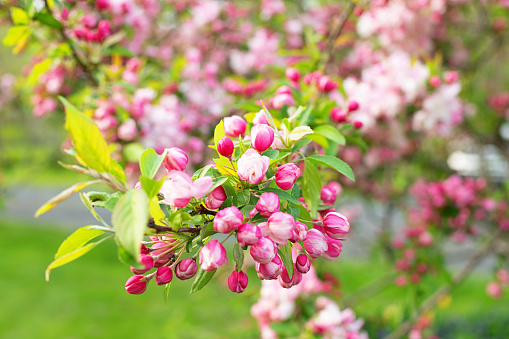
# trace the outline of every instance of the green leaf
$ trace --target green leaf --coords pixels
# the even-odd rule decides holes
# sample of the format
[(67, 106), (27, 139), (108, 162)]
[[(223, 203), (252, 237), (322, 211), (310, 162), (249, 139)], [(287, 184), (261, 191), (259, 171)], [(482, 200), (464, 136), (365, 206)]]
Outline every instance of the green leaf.
[(333, 156), (323, 155), (313, 155), (306, 158), (311, 161), (322, 164), (334, 169), (340, 173), (344, 175), (350, 179), (350, 180), (355, 181), (355, 178), (352, 170), (348, 164), (338, 158)]
[(167, 308), (168, 301), (168, 297), (171, 284), (171, 280), (168, 284), (166, 284), (163, 294), (164, 298), (165, 305)]
[(24, 44), (28, 38), (30, 36), (31, 32), (30, 28), (27, 26), (13, 26), (8, 30), (7, 34), (3, 40), (3, 44), (7, 46), (24, 45)]
[(194, 293), (200, 290), (206, 285), (207, 285), (215, 273), (217, 269), (215, 269), (211, 271), (206, 271), (204, 270), (200, 267), (196, 275), (196, 277), (192, 284), (190, 293)]
[(263, 151), (262, 155), (266, 156), (273, 160), (278, 158), (279, 152), (278, 150), (268, 150), (264, 152)]
[(297, 141), (301, 139), (307, 135), (312, 134), (314, 133), (312, 129), (308, 126), (298, 126), (293, 129), (288, 136), (288, 139), (293, 141)]
[(28, 85), (33, 86), (39, 81), (40, 76), (45, 73), (50, 69), (52, 64), (52, 60), (48, 58), (41, 61), (34, 65), (27, 80)]
[(99, 172), (109, 172), (111, 168), (112, 160), (110, 156), (110, 152), (106, 141), (103, 137), (98, 127), (94, 122), (79, 111), (63, 97), (59, 97), (60, 101), (64, 104), (66, 115), (66, 127), (70, 134), (76, 151), (79, 157), (91, 168)]
[(278, 248), (278, 252), (281, 259), (288, 273), (290, 279), (292, 278), (293, 274), (293, 266), (292, 251), (291, 246), (292, 245), (289, 244), (285, 245), (279, 245)]
[(318, 144), (324, 148), (329, 148), (329, 143), (327, 139), (323, 136), (319, 134), (311, 134), (313, 135), (308, 135), (306, 138)]
[(246, 189), (246, 190), (239, 191), (237, 194), (237, 202), (239, 206), (245, 205), (249, 203), (250, 199), (250, 191)]
[(215, 179), (214, 178), (214, 183), (211, 189), (212, 190), (221, 185), (225, 183), (228, 179), (228, 177), (223, 176)]
[(101, 180), (93, 180), (95, 181), (90, 181), (78, 183), (68, 188), (60, 193), (56, 196), (52, 198), (37, 210), (35, 214), (35, 218), (41, 215), (54, 208), (58, 204), (63, 201), (67, 199), (75, 193), (91, 185), (101, 183)]
[(295, 152), (305, 146), (312, 142), (311, 141), (310, 139), (303, 139), (301, 140), (300, 140), (296, 143), (295, 144), (292, 148), (292, 152)]
[(158, 194), (166, 178), (164, 177), (157, 181), (148, 177), (147, 176), (142, 174), (140, 178), (141, 185), (143, 189), (147, 194), (148, 198), (150, 199)]
[(280, 197), (278, 198), (286, 200), (294, 204), (298, 205), (300, 204), (298, 200), (289, 193), (279, 188), (273, 188), (269, 187), (261, 190), (261, 192), (270, 192), (275, 193)]
[(302, 190), (305, 201), (311, 211), (311, 216), (316, 216), (316, 215), (320, 201), (321, 185), (320, 176), (317, 170), (312, 162), (308, 160), (308, 157), (305, 161), (305, 166), (303, 178), (303, 185)]
[(313, 110), (313, 107), (308, 105), (302, 114), (300, 119), (299, 120), (299, 124), (302, 125), (306, 125), (308, 122), (310, 117)]
[(82, 192), (79, 192), (81, 200), (85, 207), (89, 210), (96, 220), (100, 221), (104, 226), (108, 226), (108, 225), (103, 219), (95, 210), (93, 205), (88, 195)]
[(34, 17), (35, 19), (39, 21), (43, 24), (50, 27), (58, 29), (64, 28), (61, 22), (56, 19), (51, 15), (47, 13), (38, 12)]
[(214, 145), (217, 147), (218, 142), (225, 136), (226, 136), (224, 129), (224, 126), (223, 121), (222, 119), (216, 127), (215, 126), (214, 135)]
[(273, 159), (269, 161), (269, 166), (271, 166), (276, 163), (277, 163), (287, 157), (290, 153), (288, 152), (280, 152), (282, 153), (278, 154), (277, 158)]
[(233, 257), (236, 264), (237, 271), (241, 271), (244, 261), (244, 252), (242, 248), (239, 243), (235, 243), (233, 249)]
[(48, 282), (50, 271), (53, 269), (68, 263), (80, 257), (88, 252), (103, 240), (84, 246), (87, 242), (103, 234), (105, 232), (98, 230), (90, 230), (88, 225), (77, 230), (66, 239), (60, 246), (55, 256), (55, 260), (48, 266), (45, 272), (46, 280)]
[(116, 236), (119, 242), (130, 255), (137, 259), (140, 253), (140, 246), (143, 239), (149, 215), (149, 200), (144, 190), (130, 190), (118, 201), (113, 210), (112, 217), (112, 222), (113, 226), (116, 231)]
[(295, 207), (287, 207), (287, 213), (288, 213), (293, 216), (296, 221), (300, 214), (300, 210), (298, 206), (293, 206)]
[(15, 7), (11, 7), (11, 15), (14, 25), (28, 25), (30, 20), (28, 15), (23, 9)]
[(124, 47), (120, 46), (114, 46), (102, 51), (104, 55), (118, 55), (127, 57), (132, 58), (136, 55), (129, 50)]
[(140, 161), (140, 169), (141, 173), (151, 179), (153, 179), (163, 162), (166, 155), (167, 151), (162, 153), (164, 154), (158, 155), (154, 149), (148, 148), (150, 149), (145, 150), (141, 156)]
[(139, 143), (129, 143), (123, 147), (123, 153), (125, 157), (128, 162), (138, 162), (140, 159), (145, 149), (143, 145)]
[(103, 206), (109, 210), (109, 211), (113, 212), (113, 210), (117, 203), (123, 195), (123, 193), (121, 192), (116, 192), (112, 194), (111, 194), (107, 200), (104, 205), (106, 206)]
[(321, 135), (334, 142), (341, 145), (345, 145), (346, 141), (345, 137), (334, 127), (330, 125), (320, 125), (314, 129), (314, 132)]
[(121, 262), (129, 266), (132, 266), (140, 269), (144, 267), (138, 260), (138, 257), (135, 257), (128, 252), (117, 240), (118, 252), (118, 257)]
[(217, 233), (214, 229), (213, 227), (213, 223), (208, 223), (201, 229), (200, 234), (201, 239), (204, 239)]
[(300, 209), (299, 218), (296, 220), (303, 223), (309, 228), (313, 228), (312, 218), (309, 212), (304, 206), (300, 205), (298, 205), (299, 211)]
[(265, 116), (270, 127), (271, 127), (277, 132), (278, 130), (276, 126), (272, 116), (271, 114), (265, 106), (262, 100), (262, 105), (264, 112)]

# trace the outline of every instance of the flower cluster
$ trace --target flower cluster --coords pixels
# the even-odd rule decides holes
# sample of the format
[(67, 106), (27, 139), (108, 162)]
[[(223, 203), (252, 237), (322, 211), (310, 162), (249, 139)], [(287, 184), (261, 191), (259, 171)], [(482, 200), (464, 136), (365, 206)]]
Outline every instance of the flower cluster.
[[(274, 281), (263, 280), (260, 299), (251, 307), (251, 314), (256, 318), (261, 334), (261, 338), (266, 339), (279, 338), (278, 333), (270, 326), (278, 323), (302, 319), (305, 324), (301, 331), (308, 332), (323, 338), (367, 338), (366, 334), (361, 331), (363, 324), (363, 319), (356, 319), (354, 312), (350, 309), (341, 310), (333, 300), (322, 296), (318, 297), (314, 303), (310, 297), (331, 289), (329, 284), (321, 281), (317, 276), (315, 271), (312, 267), (309, 272), (302, 278), (302, 282), (297, 287), (287, 290), (283, 288)], [(316, 309), (313, 314), (306, 314), (297, 304)]]

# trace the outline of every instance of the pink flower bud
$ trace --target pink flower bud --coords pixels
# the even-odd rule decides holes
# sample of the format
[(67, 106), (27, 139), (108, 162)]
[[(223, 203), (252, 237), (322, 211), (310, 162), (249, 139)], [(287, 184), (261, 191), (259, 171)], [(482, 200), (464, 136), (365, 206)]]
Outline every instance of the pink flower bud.
[(199, 263), (202, 269), (206, 271), (210, 271), (216, 269), (224, 263), (228, 263), (226, 255), (226, 251), (224, 247), (217, 240), (213, 239), (206, 244), (200, 251), (199, 256)]
[(292, 189), (297, 179), (300, 175), (300, 169), (293, 163), (288, 163), (279, 167), (275, 175), (275, 179), (277, 186), (284, 190), (288, 190)]
[(318, 87), (319, 90), (323, 92), (329, 92), (337, 88), (338, 86), (339, 85), (335, 82), (331, 80), (329, 76), (324, 75), (319, 78), (317, 83)]
[(241, 211), (235, 206), (231, 206), (224, 209), (218, 212), (215, 216), (213, 222), (213, 227), (216, 232), (225, 233), (229, 233), (238, 228), (242, 225), (243, 215)]
[(293, 235), (293, 230), (295, 227), (295, 221), (293, 217), (289, 214), (281, 212), (277, 212), (272, 214), (269, 218), (267, 222), (270, 233), (269, 236), (275, 243), (284, 245), (287, 244), (287, 240), (291, 239)]
[(265, 264), (260, 263), (256, 262), (255, 266), (258, 276), (262, 280), (272, 280), (276, 279), (281, 274), (283, 269), (283, 265), (282, 261), (277, 254), (269, 263)]
[(323, 225), (324, 231), (327, 235), (334, 239), (341, 239), (343, 235), (347, 234), (349, 232), (350, 228), (349, 222), (345, 216), (339, 213), (335, 212), (331, 212), (326, 215), (323, 221)]
[(244, 291), (248, 284), (248, 278), (246, 274), (242, 271), (239, 272), (234, 270), (228, 279), (228, 286), (232, 292), (241, 293)]
[(340, 108), (336, 106), (337, 107), (333, 107), (330, 112), (330, 116), (332, 120), (338, 123), (346, 122), (347, 118), (347, 114)]
[(307, 273), (310, 269), (311, 267), (311, 262), (307, 255), (303, 254), (301, 254), (297, 256), (295, 264), (295, 268), (300, 272), (303, 274)]
[(125, 288), (128, 293), (133, 294), (141, 294), (145, 291), (147, 287), (147, 283), (146, 278), (142, 275), (134, 275), (128, 279), (125, 285)]
[(188, 157), (186, 153), (181, 149), (177, 147), (174, 147), (167, 149), (167, 154), (163, 162), (164, 165), (168, 172), (174, 170), (180, 171), (184, 171), (188, 163)]
[(299, 222), (295, 222), (295, 227), (293, 231), (293, 235), (292, 239), (289, 240), (293, 242), (298, 242), (303, 241), (307, 238), (308, 226), (304, 224)]
[(279, 277), (279, 281), (280, 285), (284, 288), (290, 288), (299, 284), (302, 280), (302, 273), (297, 270), (294, 266), (292, 279), (290, 279), (289, 275), (286, 269), (286, 267), (283, 268), (283, 272), (281, 273)]
[(354, 121), (353, 125), (355, 129), (359, 129), (363, 127), (363, 123), (360, 121)]
[(450, 84), (455, 82), (458, 80), (458, 76), (457, 72), (453, 71), (448, 71), (444, 73), (444, 79), (446, 83)]
[(278, 195), (274, 193), (270, 192), (266, 192), (261, 195), (256, 205), (256, 208), (260, 215), (264, 217), (270, 217), (274, 213), (280, 211), (280, 201)]
[(502, 297), (503, 292), (501, 287), (499, 283), (495, 282), (490, 282), (486, 287), (486, 293), (493, 298), (498, 299)]
[(266, 156), (262, 156), (257, 152), (253, 149), (248, 149), (242, 156), (237, 163), (238, 168), (237, 173), (240, 179), (248, 181), (251, 184), (256, 184), (263, 179), (268, 168), (269, 164), (270, 158)]
[(210, 192), (207, 196), (205, 200), (205, 204), (207, 208), (212, 209), (216, 209), (222, 206), (222, 205), (227, 198), (226, 192), (222, 186), (218, 186)]
[(223, 119), (225, 134), (228, 136), (237, 138), (242, 135), (244, 135), (246, 128), (246, 121), (242, 118), (238, 116), (234, 116), (230, 117), (227, 117)]
[(185, 258), (187, 259), (184, 259), (178, 263), (175, 269), (175, 274), (178, 279), (182, 280), (186, 280), (192, 278), (196, 273), (198, 269), (198, 267), (194, 259), (189, 258)]
[(440, 86), (442, 82), (439, 76), (435, 75), (434, 75), (430, 77), (429, 83), (431, 87), (436, 88)]
[(340, 240), (333, 239), (327, 236), (326, 235), (327, 249), (321, 256), (328, 260), (335, 261), (337, 257), (341, 254), (342, 250), (342, 244)]
[(304, 243), (304, 247), (306, 251), (312, 258), (316, 258), (323, 254), (328, 248), (327, 242), (324, 235), (316, 229), (312, 229), (307, 232), (307, 237)]
[(241, 225), (237, 231), (237, 238), (239, 243), (242, 247), (256, 244), (261, 237), (262, 239), (262, 235), (259, 227), (255, 225), (245, 223), (245, 224)]
[(217, 145), (217, 150), (219, 154), (225, 157), (230, 157), (232, 154), (234, 150), (234, 146), (233, 142), (229, 137), (225, 136), (226, 137), (221, 138)]
[(277, 110), (281, 109), (284, 105), (293, 106), (295, 103), (294, 99), (291, 94), (285, 93), (281, 93), (283, 94), (278, 94), (274, 97), (272, 98), (271, 103), (272, 101), (272, 106)]
[(424, 247), (428, 247), (432, 245), (434, 240), (432, 234), (426, 231), (426, 232), (421, 233), (418, 238), (418, 243), (419, 245)]
[(286, 78), (290, 80), (295, 82), (299, 80), (300, 76), (300, 75), (299, 71), (295, 68), (291, 67), (288, 67), (285, 72), (285, 74)]
[(359, 109), (359, 105), (357, 101), (351, 101), (348, 105), (348, 112), (353, 112)]
[(405, 286), (407, 284), (407, 280), (406, 276), (402, 275), (396, 277), (395, 282), (396, 286), (401, 287)]
[(153, 268), (154, 264), (154, 259), (149, 255), (145, 254), (141, 254), (139, 258), (139, 262), (145, 266), (141, 269), (138, 269), (132, 266), (130, 267), (131, 271), (135, 274), (142, 274), (148, 271)]
[(262, 124), (269, 125), (265, 115), (265, 111), (263, 109), (256, 113), (254, 120), (253, 118), (253, 125), (257, 125)]
[(251, 146), (260, 153), (268, 149), (272, 144), (274, 140), (274, 130), (269, 126), (264, 124), (260, 124), (254, 126), (251, 130)]
[(292, 95), (292, 91), (291, 88), (285, 85), (282, 85), (284, 86), (280, 86), (276, 91), (276, 94), (287, 94)]
[(251, 246), (250, 253), (254, 260), (260, 263), (266, 264), (272, 261), (276, 255), (277, 251), (277, 246), (270, 238), (266, 237), (262, 237), (256, 244)]
[(111, 28), (110, 23), (106, 20), (101, 20), (98, 24), (98, 33), (101, 37), (103, 39), (111, 35)]
[(151, 255), (154, 259), (154, 266), (158, 267), (163, 265), (167, 263), (173, 251), (168, 250), (171, 248), (171, 243), (161, 242), (154, 243), (150, 249), (151, 253)]
[(330, 186), (327, 185), (322, 187), (321, 192), (320, 199), (326, 204), (332, 205), (334, 204), (337, 197), (337, 193), (335, 189), (331, 186)]
[(159, 267), (155, 273), (154, 279), (155, 278), (156, 285), (163, 285), (167, 284), (171, 281), (173, 277), (173, 273), (170, 267), (166, 266), (161, 266), (163, 267)]
[(258, 226), (261, 232), (263, 238), (264, 237), (268, 237), (270, 233), (270, 231), (268, 227), (268, 223), (267, 222), (263, 222), (259, 224), (258, 225)]

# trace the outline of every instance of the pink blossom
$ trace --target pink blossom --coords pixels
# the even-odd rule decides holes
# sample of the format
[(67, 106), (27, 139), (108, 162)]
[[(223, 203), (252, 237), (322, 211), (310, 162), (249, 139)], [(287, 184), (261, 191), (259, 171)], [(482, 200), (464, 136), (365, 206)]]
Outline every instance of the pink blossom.
[(288, 190), (292, 189), (297, 179), (301, 173), (299, 168), (293, 163), (288, 163), (279, 167), (275, 175), (275, 179), (277, 186), (284, 190)]
[(229, 137), (225, 136), (226, 137), (221, 138), (217, 145), (217, 150), (219, 154), (225, 157), (230, 157), (232, 154), (234, 150), (234, 145), (232, 141)]
[(206, 271), (210, 271), (215, 269), (225, 263), (228, 264), (228, 260), (226, 256), (226, 251), (224, 247), (217, 240), (213, 239), (206, 244), (200, 251), (199, 256), (199, 263), (202, 269)]
[(304, 242), (304, 246), (306, 251), (312, 258), (316, 258), (323, 254), (328, 248), (328, 245), (324, 235), (316, 229), (312, 229), (307, 232), (307, 237)]
[(192, 278), (196, 273), (198, 269), (198, 267), (194, 259), (188, 258), (187, 258), (180, 261), (175, 268), (175, 274), (178, 279), (182, 280), (186, 280)]
[(291, 67), (288, 67), (285, 72), (285, 74), (286, 78), (294, 82), (299, 81), (300, 75), (299, 71), (295, 68)]
[(256, 244), (261, 237), (262, 239), (262, 234), (260, 229), (258, 226), (246, 223), (240, 226), (237, 231), (237, 238), (239, 243), (242, 247)]
[(297, 256), (295, 264), (295, 268), (300, 272), (303, 274), (307, 273), (310, 269), (311, 267), (311, 263), (309, 258), (305, 254), (301, 254)]
[(241, 293), (244, 291), (248, 284), (248, 278), (245, 272), (241, 271), (235, 271), (229, 276), (228, 281), (228, 286), (231, 291), (237, 293)]
[(291, 94), (285, 93), (281, 93), (283, 94), (278, 94), (274, 97), (272, 98), (271, 102), (273, 107), (278, 110), (282, 108), (286, 105), (291, 106), (295, 105), (295, 101)]
[(187, 206), (193, 197), (199, 199), (206, 195), (213, 185), (213, 181), (211, 177), (205, 176), (193, 182), (190, 176), (184, 172), (173, 170), (168, 173), (168, 180), (164, 181), (163, 185), (160, 191), (164, 198), (162, 202), (173, 207), (180, 208)]
[(293, 230), (295, 227), (295, 221), (293, 217), (289, 214), (281, 212), (276, 212), (271, 215), (268, 220), (267, 223), (270, 232), (269, 236), (275, 243), (285, 245), (289, 239), (291, 239), (293, 235)]
[(243, 217), (244, 219), (242, 212), (235, 206), (231, 206), (219, 211), (215, 216), (213, 220), (213, 227), (216, 232), (225, 233), (229, 233), (238, 228), (242, 225)]
[(327, 236), (326, 235), (327, 249), (322, 255), (323, 258), (333, 261), (335, 261), (337, 257), (341, 254), (342, 250), (342, 244), (340, 240), (336, 240)]
[(334, 239), (340, 239), (349, 232), (350, 228), (347, 218), (343, 215), (339, 213), (335, 212), (329, 212), (325, 217), (323, 221), (323, 225), (324, 231), (328, 236)]
[(210, 192), (207, 196), (205, 200), (205, 204), (207, 208), (212, 209), (216, 209), (222, 206), (222, 205), (227, 198), (226, 192), (222, 186), (218, 186)]
[(173, 277), (173, 273), (171, 268), (168, 266), (161, 266), (163, 267), (159, 267), (155, 273), (154, 278), (157, 285), (163, 285), (167, 284), (171, 281)]
[(166, 149), (167, 153), (163, 163), (167, 170), (170, 171), (174, 170), (179, 171), (184, 171), (187, 165), (189, 160), (187, 154), (181, 149), (177, 147), (171, 147), (173, 148)]
[(270, 192), (266, 192), (261, 195), (256, 205), (256, 210), (264, 217), (270, 217), (274, 213), (280, 211), (280, 202), (279, 197), (277, 194)]
[(256, 244), (251, 246), (250, 253), (253, 258), (256, 262), (266, 264), (271, 262), (276, 255), (277, 251), (277, 245), (270, 238), (266, 237), (262, 237)]
[(276, 279), (281, 273), (283, 269), (283, 264), (278, 254), (271, 261), (265, 264), (257, 262), (255, 266), (258, 276), (262, 280), (272, 280)]
[(128, 279), (125, 285), (125, 288), (128, 293), (133, 294), (141, 294), (146, 291), (147, 286), (147, 282), (146, 278), (142, 275), (134, 275)]
[(266, 156), (262, 156), (257, 152), (253, 149), (249, 149), (240, 158), (237, 163), (238, 168), (237, 173), (240, 179), (248, 181), (251, 184), (256, 184), (262, 180), (269, 166), (270, 158)]
[(223, 119), (225, 134), (228, 136), (232, 137), (237, 138), (240, 136), (244, 135), (246, 128), (246, 121), (242, 118), (238, 116), (233, 116), (231, 117), (227, 117)]
[(272, 144), (274, 140), (274, 130), (269, 126), (264, 124), (260, 124), (254, 126), (251, 130), (251, 146), (260, 153), (268, 149)]
[(254, 120), (253, 118), (253, 125), (257, 125), (262, 124), (269, 125), (268, 121), (267, 120), (265, 115), (265, 111), (263, 109), (256, 113)]

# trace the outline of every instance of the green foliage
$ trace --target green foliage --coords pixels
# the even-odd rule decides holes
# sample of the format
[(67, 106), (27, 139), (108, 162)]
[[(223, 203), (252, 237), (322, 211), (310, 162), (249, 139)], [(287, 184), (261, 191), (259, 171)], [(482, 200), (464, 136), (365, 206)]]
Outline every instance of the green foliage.
[(86, 245), (89, 241), (103, 234), (103, 231), (97, 230), (89, 229), (90, 226), (86, 226), (77, 230), (66, 239), (60, 246), (55, 256), (55, 260), (48, 266), (45, 272), (46, 280), (49, 280), (50, 271), (53, 269), (68, 263), (82, 256), (87, 253), (103, 240)]
[(293, 269), (292, 248), (290, 243), (288, 241), (288, 244), (284, 245), (279, 245), (278, 248), (278, 253), (288, 273), (290, 280), (293, 276)]
[(320, 176), (316, 168), (312, 162), (311, 162), (308, 157), (305, 161), (305, 167), (303, 177), (302, 191), (304, 199), (310, 210), (310, 214), (312, 217), (316, 216), (318, 210), (318, 206), (320, 202), (321, 183)]
[(112, 219), (112, 223), (116, 233), (116, 238), (118, 241), (129, 255), (137, 260), (140, 253), (140, 244), (143, 239), (147, 225), (149, 214), (148, 210), (149, 200), (144, 190), (130, 190), (121, 198), (117, 202), (113, 210)]
[(201, 267), (197, 271), (195, 279), (192, 284), (190, 293), (194, 293), (200, 290), (208, 284), (218, 269), (214, 269), (210, 271), (203, 270)]
[(143, 152), (139, 161), (140, 163), (140, 170), (142, 174), (152, 180), (161, 166), (167, 153), (166, 149), (161, 155), (158, 155), (154, 149), (149, 148)]
[(325, 165), (335, 170), (349, 178), (350, 180), (355, 181), (355, 178), (352, 170), (349, 165), (337, 157), (325, 155), (313, 155), (306, 158), (313, 162)]
[(236, 242), (233, 247), (233, 257), (236, 265), (237, 271), (241, 271), (244, 261), (244, 252), (241, 246)]

